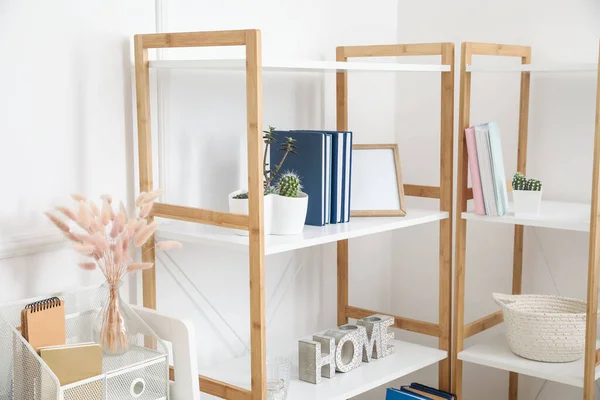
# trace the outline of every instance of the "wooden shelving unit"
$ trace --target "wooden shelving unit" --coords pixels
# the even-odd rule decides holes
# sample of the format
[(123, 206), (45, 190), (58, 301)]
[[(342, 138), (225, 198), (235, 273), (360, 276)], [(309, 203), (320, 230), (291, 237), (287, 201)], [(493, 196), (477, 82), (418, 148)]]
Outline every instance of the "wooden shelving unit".
[[(199, 378), (201, 391), (221, 398), (262, 400), (266, 398), (266, 368), (264, 268), (264, 256), (337, 241), (337, 281), (338, 324), (346, 324), (349, 318), (361, 318), (378, 312), (351, 306), (348, 300), (348, 258), (349, 239), (361, 236), (439, 221), (439, 322), (433, 323), (397, 316), (394, 327), (437, 337), (440, 343), (437, 349), (395, 340), (396, 354), (316, 385), (299, 381), (295, 371), (288, 398), (294, 400), (317, 399), (346, 399), (425, 367), (439, 362), (439, 387), (449, 391), (450, 379), (451, 289), (453, 166), (454, 50), (453, 43), (444, 43), (337, 47), (336, 62), (314, 61), (267, 61), (263, 64), (261, 54), (261, 33), (257, 30), (147, 34), (135, 35), (135, 59), (138, 129), (140, 190), (146, 192), (153, 189), (149, 77), (149, 68), (180, 68), (241, 70), (246, 72), (249, 216), (170, 204), (156, 204), (149, 219), (157, 217), (173, 220), (159, 227), (156, 236), (188, 242), (223, 246), (248, 252), (250, 273), (250, 356), (203, 372)], [(405, 195), (440, 199), (438, 210), (409, 209), (407, 217), (354, 218), (348, 223), (318, 227), (306, 226), (302, 235), (286, 237), (265, 236), (263, 224), (262, 117), (262, 69), (276, 71), (336, 72), (337, 112), (337, 130), (348, 130), (348, 71), (430, 72), (441, 73), (440, 186), (404, 185)], [(148, 60), (148, 49), (208, 46), (246, 46), (246, 60), (184, 60), (152, 61)], [(415, 64), (350, 62), (351, 57), (441, 56), (441, 64)], [(143, 298), (145, 307), (156, 308), (156, 291), (155, 270), (151, 269), (143, 272)], [(144, 249), (144, 261), (155, 262), (152, 239)], [(236, 236), (230, 228), (250, 231), (248, 237)], [(298, 343), (290, 343), (290, 348), (296, 347)]]
[[(517, 170), (525, 174), (526, 170), (530, 80), (531, 72), (567, 72), (598, 71), (598, 65), (577, 64), (557, 66), (531, 65), (531, 47), (480, 43), (462, 43), (459, 124), (457, 204), (454, 304), (454, 339), (452, 355), (453, 366), (452, 377), (452, 390), (462, 400), (463, 361), (509, 371), (509, 399), (517, 400), (519, 373), (584, 388), (584, 400), (594, 400), (594, 382), (600, 375), (600, 350), (597, 350), (596, 334), (598, 295), (598, 278), (600, 262), (600, 231), (597, 223), (600, 217), (599, 199), (600, 191), (600, 82), (599, 78), (593, 156), (592, 205), (573, 203), (544, 201), (539, 217), (535, 219), (519, 219), (510, 214), (502, 217), (479, 216), (467, 211), (467, 201), (472, 199), (472, 192), (468, 187), (468, 160), (465, 136), (465, 129), (470, 126), (470, 110), (471, 76), (472, 72), (521, 72), (521, 78)], [(514, 246), (512, 294), (520, 294), (523, 264), (523, 240), (524, 226), (529, 226), (590, 232), (589, 259), (587, 290), (587, 325), (585, 358), (571, 363), (544, 363), (524, 359), (511, 353), (504, 335), (498, 336), (487, 342), (464, 349), (464, 340), (503, 322), (502, 311), (497, 312), (467, 324), (464, 320), (466, 232), (468, 220), (514, 224)], [(521, 57), (521, 67), (479, 67), (472, 65), (473, 55)]]

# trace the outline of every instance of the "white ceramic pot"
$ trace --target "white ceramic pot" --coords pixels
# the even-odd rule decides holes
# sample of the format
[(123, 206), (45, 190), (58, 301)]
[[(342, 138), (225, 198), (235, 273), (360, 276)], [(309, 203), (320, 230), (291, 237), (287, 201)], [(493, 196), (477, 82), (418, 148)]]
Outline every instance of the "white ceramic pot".
[[(233, 197), (239, 194), (247, 192), (247, 190), (238, 190), (228, 194), (229, 210), (232, 213), (248, 215), (249, 211), (249, 206), (248, 199), (234, 199)], [(264, 220), (265, 234), (271, 234), (272, 209), (272, 205), (274, 194), (270, 194), (264, 197)], [(248, 230), (237, 230), (236, 228), (235, 233), (239, 235), (248, 236)]]
[[(286, 197), (275, 194), (270, 194), (264, 197), (264, 222), (265, 234), (276, 235), (293, 235), (302, 233), (306, 218), (308, 202), (308, 195), (300, 191), (299, 197), (294, 198)], [(246, 190), (238, 190), (228, 194), (229, 210), (232, 213), (248, 215), (248, 199), (234, 199), (233, 197), (241, 193), (247, 192)], [(236, 234), (247, 236), (249, 231), (239, 230), (235, 230)]]
[(271, 235), (294, 235), (302, 233), (305, 223), (308, 204), (308, 194), (299, 191), (299, 196), (294, 198), (277, 195), (273, 195), (272, 208)]
[(524, 218), (535, 218), (538, 216), (541, 204), (542, 195), (542, 191), (513, 190), (513, 201), (514, 213), (515, 217)]

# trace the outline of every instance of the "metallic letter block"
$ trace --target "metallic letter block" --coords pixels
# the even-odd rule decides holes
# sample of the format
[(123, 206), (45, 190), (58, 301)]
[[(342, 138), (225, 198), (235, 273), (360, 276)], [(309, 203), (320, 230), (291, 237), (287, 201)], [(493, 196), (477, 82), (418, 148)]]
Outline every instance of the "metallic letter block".
[(335, 339), (336, 347), (335, 354), (336, 370), (340, 372), (348, 372), (358, 367), (362, 363), (363, 338), (366, 333), (365, 327), (348, 324), (346, 324), (335, 330), (326, 331), (325, 335)]
[(374, 315), (357, 321), (358, 325), (366, 329), (366, 334), (363, 339), (364, 343), (363, 361), (370, 362), (372, 358), (379, 359), (394, 353), (395, 349), (394, 346), (388, 346), (388, 340), (394, 338), (394, 332), (387, 332), (387, 328), (394, 324), (394, 318), (389, 316), (379, 315)]
[(335, 343), (333, 338), (320, 335), (314, 335), (312, 341), (308, 340), (299, 340), (299, 379), (310, 383), (317, 384), (321, 382), (321, 376), (332, 379), (335, 375)]

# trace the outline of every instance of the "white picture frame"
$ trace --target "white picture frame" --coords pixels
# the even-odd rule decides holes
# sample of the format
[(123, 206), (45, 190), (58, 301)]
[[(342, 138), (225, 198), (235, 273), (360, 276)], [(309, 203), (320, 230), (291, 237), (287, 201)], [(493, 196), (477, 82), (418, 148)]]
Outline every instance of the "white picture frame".
[(351, 207), (351, 217), (373, 217), (406, 216), (406, 205), (404, 195), (398, 146), (397, 144), (355, 144), (352, 148), (352, 171), (351, 186), (352, 190)]

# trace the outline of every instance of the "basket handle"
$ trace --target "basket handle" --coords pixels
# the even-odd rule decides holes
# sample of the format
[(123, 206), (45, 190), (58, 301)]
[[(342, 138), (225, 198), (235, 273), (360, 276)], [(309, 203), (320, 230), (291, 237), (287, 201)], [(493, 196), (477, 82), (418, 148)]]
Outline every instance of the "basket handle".
[(492, 296), (495, 302), (499, 305), (503, 307), (513, 303), (516, 302), (515, 297), (514, 295), (503, 294), (497, 293), (493, 293)]

